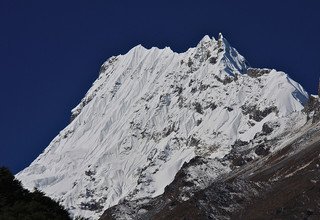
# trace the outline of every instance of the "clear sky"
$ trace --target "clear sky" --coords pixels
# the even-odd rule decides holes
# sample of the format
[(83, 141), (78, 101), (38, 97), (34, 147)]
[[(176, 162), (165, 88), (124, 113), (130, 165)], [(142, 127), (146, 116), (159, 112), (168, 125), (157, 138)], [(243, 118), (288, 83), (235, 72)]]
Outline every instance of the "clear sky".
[(182, 52), (191, 46), (195, 46), (205, 34), (216, 37), (220, 31), (236, 49), (255, 67), (267, 67), (285, 71), (295, 80), (299, 82), (309, 93), (316, 93), (320, 69), (320, 0), (314, 0), (163, 0), (159, 1), (141, 0), (103, 0), (57, 0), (53, 1), (33, 0), (0, 0), (0, 68), (1, 73), (0, 88), (1, 99), (0, 108), (0, 164), (9, 167), (13, 172), (17, 172), (29, 165), (44, 149), (49, 143), (69, 122), (70, 110), (77, 105), (97, 76), (101, 64), (112, 55), (123, 54), (138, 43), (148, 48), (154, 46), (161, 47), (170, 46), (174, 51)]

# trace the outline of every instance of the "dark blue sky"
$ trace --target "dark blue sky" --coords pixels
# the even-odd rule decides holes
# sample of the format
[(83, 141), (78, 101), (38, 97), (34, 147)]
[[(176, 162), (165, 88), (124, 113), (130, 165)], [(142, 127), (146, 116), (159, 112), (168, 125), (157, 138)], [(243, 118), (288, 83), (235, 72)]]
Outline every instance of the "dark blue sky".
[(100, 65), (110, 56), (126, 52), (132, 47), (140, 43), (148, 48), (154, 46), (161, 47), (170, 46), (174, 51), (181, 52), (196, 44), (206, 34), (216, 37), (221, 31), (231, 44), (255, 67), (267, 67), (285, 71), (295, 80), (302, 84), (308, 92), (315, 93), (320, 71), (320, 0), (250, 0), (216, 0), (178, 1), (170, 0), (152, 1), (86, 0), (70, 1), (0, 0), (0, 68), (1, 73), (0, 88), (1, 95), (0, 114), (0, 165), (5, 165), (17, 172), (30, 164), (69, 121), (70, 111), (81, 99), (97, 76)]

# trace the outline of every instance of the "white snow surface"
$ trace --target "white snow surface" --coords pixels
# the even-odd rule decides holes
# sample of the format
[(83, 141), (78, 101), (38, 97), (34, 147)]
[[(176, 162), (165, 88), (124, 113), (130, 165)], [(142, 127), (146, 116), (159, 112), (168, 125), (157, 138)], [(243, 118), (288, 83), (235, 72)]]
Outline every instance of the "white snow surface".
[[(163, 49), (153, 48), (147, 49), (139, 45), (130, 50), (127, 54), (111, 57), (102, 66), (99, 76), (78, 106), (72, 110), (74, 120), (56, 136), (42, 154), (28, 167), (16, 175), (28, 189), (36, 187), (52, 197), (61, 201), (73, 216), (80, 216), (96, 219), (109, 207), (115, 205), (122, 199), (132, 200), (145, 197), (154, 197), (163, 193), (165, 187), (173, 181), (175, 175), (183, 165), (196, 155), (222, 157), (229, 152), (234, 141), (238, 139), (250, 141), (257, 132), (261, 132), (262, 125), (269, 121), (285, 121), (292, 113), (299, 114), (308, 95), (302, 87), (282, 72), (271, 70), (259, 77), (253, 77), (246, 74), (248, 67), (244, 58), (220, 35), (218, 40), (205, 36), (196, 47), (190, 49), (183, 53), (176, 53), (167, 47)], [(244, 112), (243, 107), (252, 107), (263, 112), (266, 108), (273, 107), (277, 108), (260, 121), (255, 121), (249, 114)]]

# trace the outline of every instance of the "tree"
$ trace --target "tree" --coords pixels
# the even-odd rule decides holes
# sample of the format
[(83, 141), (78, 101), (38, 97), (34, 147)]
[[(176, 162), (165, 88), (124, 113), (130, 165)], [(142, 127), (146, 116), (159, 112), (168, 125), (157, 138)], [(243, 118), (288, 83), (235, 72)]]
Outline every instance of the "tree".
[(27, 220), (69, 220), (70, 218), (68, 213), (59, 203), (44, 195), (44, 193), (36, 189), (33, 193), (23, 188), (20, 182), (13, 175), (8, 169), (4, 167), (0, 167), (0, 220), (16, 220), (20, 219)]

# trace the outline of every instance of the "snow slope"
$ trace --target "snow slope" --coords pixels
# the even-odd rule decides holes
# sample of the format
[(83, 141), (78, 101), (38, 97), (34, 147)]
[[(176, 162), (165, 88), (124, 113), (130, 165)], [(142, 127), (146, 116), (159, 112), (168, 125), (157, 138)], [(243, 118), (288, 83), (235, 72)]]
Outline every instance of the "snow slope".
[[(99, 217), (105, 209), (114, 205), (123, 199), (132, 200), (145, 197), (154, 197), (163, 193), (166, 185), (170, 184), (183, 164), (197, 155), (214, 158), (223, 156), (230, 152), (232, 144), (237, 140), (251, 141), (257, 133), (261, 132), (264, 124), (277, 122), (277, 126), (271, 135), (279, 135), (289, 129), (286, 122), (295, 115), (300, 115), (308, 95), (300, 85), (289, 78), (285, 73), (274, 70), (249, 68), (244, 58), (220, 34), (218, 40), (205, 36), (196, 47), (190, 49), (183, 53), (176, 53), (167, 47), (163, 49), (153, 48), (147, 49), (139, 45), (130, 50), (127, 54), (111, 57), (102, 66), (99, 76), (78, 106), (72, 110), (72, 122), (56, 136), (42, 154), (28, 167), (16, 175), (27, 188), (37, 187), (52, 197), (60, 200), (73, 216), (82, 216), (95, 219)], [(299, 119), (299, 123), (304, 123), (305, 117), (294, 117)], [(230, 169), (225, 167), (226, 172)]]

